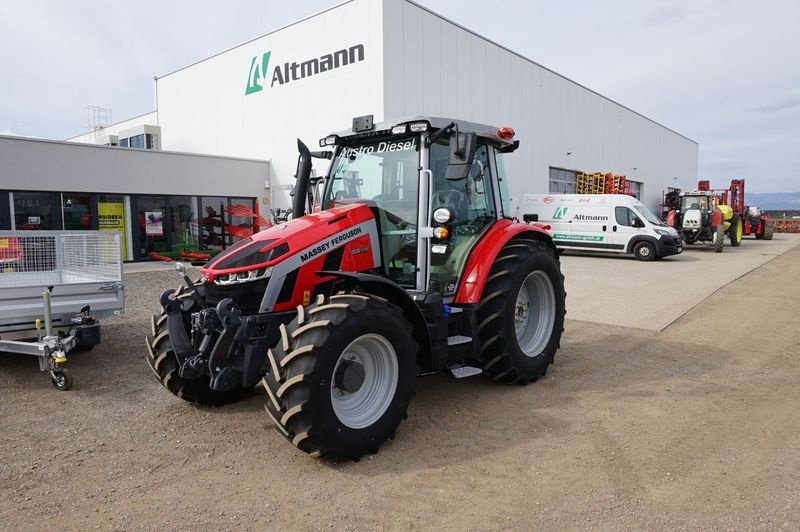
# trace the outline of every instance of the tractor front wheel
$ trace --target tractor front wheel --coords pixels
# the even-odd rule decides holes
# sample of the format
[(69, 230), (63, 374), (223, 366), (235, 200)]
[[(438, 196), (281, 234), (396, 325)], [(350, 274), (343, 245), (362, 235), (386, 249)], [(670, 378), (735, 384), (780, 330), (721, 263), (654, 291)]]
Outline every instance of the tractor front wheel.
[(713, 235), (713, 243), (715, 252), (720, 253), (723, 251), (724, 241), (725, 234), (723, 225), (721, 223), (717, 228)]
[(265, 407), (277, 430), (299, 449), (314, 456), (323, 456), (334, 460), (357, 459), (368, 453), (375, 453), (382, 443), (393, 437), (398, 426), (406, 417), (415, 382), (417, 345), (412, 338), (412, 328), (399, 307), (381, 298), (367, 294), (338, 294), (326, 301), (322, 298), (310, 307), (298, 307), (298, 316), (288, 324), (280, 327), (281, 339), (268, 353), (268, 372), (262, 382), (269, 398)]
[(491, 269), (478, 306), (478, 333), (481, 344), (478, 361), (485, 374), (494, 380), (524, 384), (534, 381), (545, 374), (559, 347), (564, 322), (565, 308), (565, 293), (562, 275), (554, 251), (544, 243), (536, 240), (518, 239), (509, 242), (501, 251)]
[(766, 240), (772, 240), (774, 235), (774, 225), (773, 221), (768, 223), (764, 223), (764, 228), (763, 239)]

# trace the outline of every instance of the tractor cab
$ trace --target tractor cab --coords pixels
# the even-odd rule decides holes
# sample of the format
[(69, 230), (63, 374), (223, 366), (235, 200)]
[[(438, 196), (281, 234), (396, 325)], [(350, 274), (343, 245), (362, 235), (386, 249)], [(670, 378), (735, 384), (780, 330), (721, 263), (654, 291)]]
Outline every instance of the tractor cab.
[(380, 238), (382, 274), (405, 289), (422, 291), (432, 288), (446, 296), (454, 294), (470, 250), (496, 220), (510, 217), (509, 195), (503, 176), (502, 154), (515, 150), (519, 143), (513, 141), (513, 130), (439, 118), (418, 118), (373, 124), (370, 116), (355, 119), (352, 130), (330, 135), (320, 141), (321, 146), (335, 146), (322, 197), (322, 210), (353, 204), (366, 204), (375, 212)]

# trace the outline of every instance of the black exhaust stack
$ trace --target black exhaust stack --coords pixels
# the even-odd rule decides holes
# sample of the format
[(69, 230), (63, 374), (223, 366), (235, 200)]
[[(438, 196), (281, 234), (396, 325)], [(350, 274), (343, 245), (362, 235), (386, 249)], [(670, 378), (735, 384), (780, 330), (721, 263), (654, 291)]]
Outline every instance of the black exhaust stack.
[(297, 139), (298, 150), (299, 152), (297, 171), (295, 176), (296, 180), (295, 186), (291, 194), (293, 196), (292, 217), (297, 218), (304, 216), (306, 213), (306, 209), (309, 183), (312, 166), (312, 157), (310, 152), (306, 145), (299, 139)]

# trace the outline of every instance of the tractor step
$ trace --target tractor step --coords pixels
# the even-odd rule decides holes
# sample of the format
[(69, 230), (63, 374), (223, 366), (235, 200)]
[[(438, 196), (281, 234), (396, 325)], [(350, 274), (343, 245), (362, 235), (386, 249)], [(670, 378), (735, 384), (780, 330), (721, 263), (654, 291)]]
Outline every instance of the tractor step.
[(452, 346), (456, 345), (465, 344), (471, 342), (473, 338), (461, 335), (457, 335), (448, 337), (448, 343), (447, 341), (448, 346)]
[(459, 379), (481, 374), (484, 373), (482, 369), (477, 367), (459, 364), (454, 364), (447, 367), (453, 377)]

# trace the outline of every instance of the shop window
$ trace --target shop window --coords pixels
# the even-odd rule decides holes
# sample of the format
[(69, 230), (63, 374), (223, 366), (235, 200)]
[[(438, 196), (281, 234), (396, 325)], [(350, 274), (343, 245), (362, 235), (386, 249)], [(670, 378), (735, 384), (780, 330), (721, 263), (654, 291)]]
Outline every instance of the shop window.
[(93, 218), (91, 210), (91, 195), (63, 194), (62, 199), (64, 223), (64, 229), (73, 230), (92, 230)]
[[(54, 209), (53, 200), (53, 194), (46, 192), (13, 192), (13, 199), (15, 228), (18, 230), (51, 230), (60, 228), (60, 210), (57, 204), (58, 200), (56, 195), (56, 204)], [(58, 217), (53, 215), (58, 213)]]
[(574, 194), (576, 190), (576, 178), (577, 172), (553, 167), (550, 167), (549, 172), (549, 193), (559, 193)]
[(225, 208), (228, 203), (228, 198), (218, 197), (202, 197), (200, 200), (200, 213), (203, 237), (201, 244), (202, 249), (226, 249), (225, 229), (228, 225), (225, 217)]
[(196, 197), (182, 196), (170, 196), (168, 199), (168, 223), (166, 227), (172, 247), (172, 251), (189, 251), (199, 249), (199, 232), (197, 218), (197, 204)]
[(124, 197), (121, 195), (100, 195), (98, 199), (97, 209), (98, 225), (100, 231), (116, 231), (120, 234), (120, 238), (123, 260), (128, 260), (127, 251), (127, 236)]
[(166, 209), (166, 198), (162, 196), (137, 196), (138, 237), (138, 250), (140, 256), (145, 257), (154, 252), (157, 253), (168, 251), (167, 243), (164, 229), (164, 225)]

